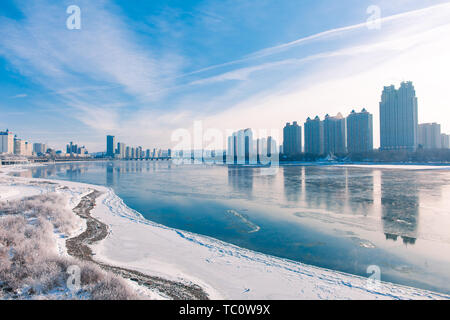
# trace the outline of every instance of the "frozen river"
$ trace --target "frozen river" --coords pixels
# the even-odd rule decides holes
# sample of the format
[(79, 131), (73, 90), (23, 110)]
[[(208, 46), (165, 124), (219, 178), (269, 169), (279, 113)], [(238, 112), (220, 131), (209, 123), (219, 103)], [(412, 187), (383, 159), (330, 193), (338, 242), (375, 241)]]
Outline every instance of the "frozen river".
[(110, 186), (128, 205), (150, 220), (172, 227), (213, 237), (249, 249), (318, 266), (364, 276), (369, 266), (379, 266), (382, 280), (443, 292), (450, 294), (450, 170), (408, 167), (385, 168), (369, 167), (315, 166), (290, 165), (282, 167), (268, 175), (260, 168), (214, 165), (176, 165), (170, 162), (125, 161), (61, 164), (32, 168), (30, 172), (20, 174), (40, 178), (52, 178)]

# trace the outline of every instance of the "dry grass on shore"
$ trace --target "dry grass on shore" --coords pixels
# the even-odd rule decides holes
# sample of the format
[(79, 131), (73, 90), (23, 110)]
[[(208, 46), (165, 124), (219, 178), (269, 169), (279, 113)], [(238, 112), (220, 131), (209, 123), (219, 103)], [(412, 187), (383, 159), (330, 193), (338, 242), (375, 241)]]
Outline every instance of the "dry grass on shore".
[[(111, 273), (107, 273), (91, 262), (82, 262), (70, 257), (64, 256), (58, 253), (57, 237), (67, 237), (73, 234), (79, 225), (79, 219), (67, 206), (67, 200), (64, 196), (56, 193), (52, 194), (36, 196), (20, 200), (7, 202), (0, 202), (0, 299), (90, 299), (111, 300), (138, 299), (133, 291), (123, 279)], [(66, 282), (69, 278), (68, 268), (73, 265), (78, 266), (80, 271), (80, 289), (75, 291), (69, 289)]]

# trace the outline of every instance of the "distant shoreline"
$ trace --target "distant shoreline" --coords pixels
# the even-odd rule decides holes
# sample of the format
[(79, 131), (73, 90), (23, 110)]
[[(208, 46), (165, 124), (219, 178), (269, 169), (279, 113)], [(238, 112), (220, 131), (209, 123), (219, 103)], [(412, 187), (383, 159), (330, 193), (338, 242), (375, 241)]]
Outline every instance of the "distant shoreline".
[[(394, 162), (372, 161), (368, 162), (362, 161), (363, 162), (353, 161), (349, 162), (331, 161), (280, 161), (278, 165), (279, 167), (288, 166), (365, 166), (369, 167), (376, 166), (401, 166), (446, 167), (450, 167), (450, 162)], [(153, 162), (156, 160), (145, 160), (147, 159), (137, 160), (111, 159), (97, 159), (93, 160), (72, 160), (53, 162), (40, 162), (24, 164), (25, 163), (7, 164), (0, 165), (0, 168), (5, 167), (5, 168), (18, 167), (26, 168), (62, 164), (78, 164), (98, 162)], [(256, 168), (269, 167), (271, 166), (256, 164), (229, 164), (222, 162), (213, 163), (206, 161), (195, 163), (192, 160), (193, 164), (228, 165), (238, 167), (251, 167)], [(172, 159), (163, 161), (171, 161)], [(183, 164), (190, 164), (186, 162)], [(161, 160), (157, 160), (159, 163)]]

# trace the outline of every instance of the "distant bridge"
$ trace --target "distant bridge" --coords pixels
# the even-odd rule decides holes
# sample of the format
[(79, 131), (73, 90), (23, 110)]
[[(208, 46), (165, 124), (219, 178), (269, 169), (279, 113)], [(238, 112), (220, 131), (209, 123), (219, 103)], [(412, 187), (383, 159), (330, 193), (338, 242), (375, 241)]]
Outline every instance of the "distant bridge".
[(20, 165), (34, 163), (53, 163), (76, 162), (80, 162), (103, 161), (112, 161), (116, 160), (133, 161), (167, 161), (172, 159), (172, 157), (154, 157), (118, 159), (104, 158), (80, 158), (76, 157), (72, 158), (48, 158), (32, 157), (27, 158), (8, 158), (0, 159), (0, 165)]
[(113, 160), (118, 160), (135, 161), (159, 161), (170, 160), (173, 158), (171, 157), (146, 157), (144, 158), (134, 158), (116, 159)]

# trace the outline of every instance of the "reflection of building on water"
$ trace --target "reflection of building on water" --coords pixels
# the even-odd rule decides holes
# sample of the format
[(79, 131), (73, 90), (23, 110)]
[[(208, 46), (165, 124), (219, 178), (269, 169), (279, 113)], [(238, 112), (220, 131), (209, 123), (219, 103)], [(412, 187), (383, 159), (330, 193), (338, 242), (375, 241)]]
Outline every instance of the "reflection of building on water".
[[(405, 236), (401, 236), (402, 239), (404, 244), (415, 244), (416, 240), (416, 238), (409, 237)], [(397, 241), (399, 236), (397, 234), (393, 234), (385, 233), (386, 240), (390, 240)]]
[(75, 178), (81, 175), (87, 171), (87, 166), (83, 166), (75, 164), (70, 164), (66, 170), (66, 175), (70, 178)]
[(237, 191), (246, 193), (250, 194), (253, 189), (253, 175), (254, 169), (252, 168), (236, 167), (232, 166), (228, 166), (228, 183), (231, 187)]
[(386, 239), (396, 241), (401, 237), (404, 244), (414, 244), (416, 240), (419, 214), (419, 200), (418, 191), (417, 172), (406, 170), (402, 173), (398, 171), (382, 170), (381, 175), (381, 194), (382, 216), (383, 229)]
[(114, 184), (120, 179), (123, 174), (135, 173), (150, 172), (150, 171), (155, 172), (163, 168), (172, 169), (172, 161), (131, 161), (117, 161), (105, 163), (104, 166), (106, 170), (106, 182), (109, 186)]
[(325, 201), (324, 196), (325, 191), (326, 193), (327, 183), (327, 179), (322, 174), (324, 173), (322, 167), (308, 166), (304, 168), (305, 188), (305, 199), (307, 203), (310, 207), (321, 207)]
[(346, 203), (346, 185), (345, 168), (313, 166), (306, 166), (304, 171), (305, 183), (305, 199), (310, 207), (324, 207), (328, 210), (338, 213), (341, 213)]
[(283, 169), (284, 193), (287, 201), (294, 202), (298, 202), (300, 199), (301, 192), (303, 180), (303, 175), (304, 167), (296, 166), (284, 166)]
[(112, 186), (114, 183), (114, 169), (113, 164), (108, 164), (106, 167), (106, 182), (107, 186)]
[[(314, 208), (321, 207), (336, 213), (348, 212), (350, 209), (354, 214), (363, 215), (367, 215), (373, 210), (374, 198), (374, 183), (373, 170), (352, 168), (350, 169), (346, 168), (322, 166), (304, 166), (302, 176), (305, 194), (304, 197), (308, 205)], [(296, 177), (295, 170), (300, 170), (293, 167), (285, 167), (284, 174), (285, 192), (286, 198), (290, 201), (296, 201), (300, 192), (301, 186), (301, 182), (295, 182)], [(294, 176), (294, 180), (291, 179), (290, 175)]]
[(60, 164), (56, 165), (51, 165), (39, 167), (32, 168), (32, 171), (23, 171), (29, 177), (50, 178), (57, 175), (59, 173), (63, 173), (69, 177), (74, 178), (88, 171), (88, 165), (76, 164)]
[(358, 213), (364, 215), (368, 215), (371, 210), (372, 210), (374, 201), (374, 174), (373, 170), (354, 168), (350, 170), (346, 167), (346, 189), (348, 198), (347, 202), (350, 208), (354, 213)]

